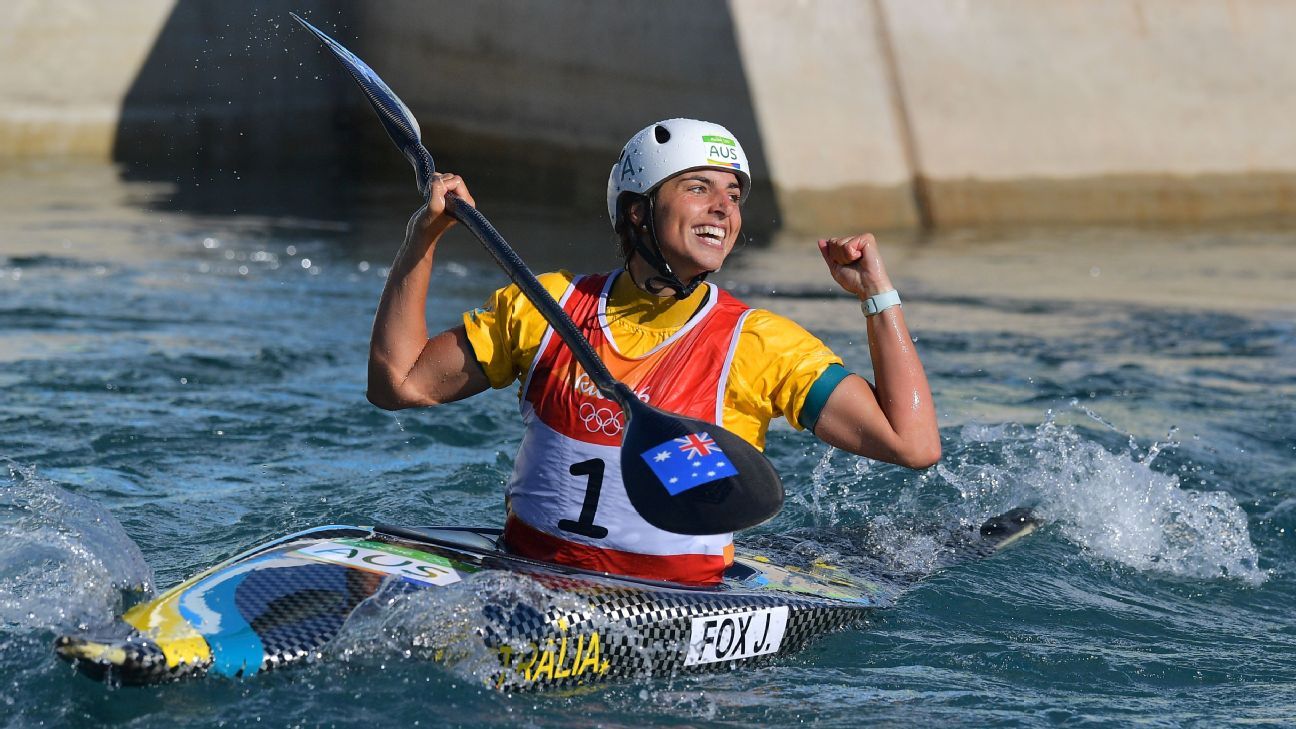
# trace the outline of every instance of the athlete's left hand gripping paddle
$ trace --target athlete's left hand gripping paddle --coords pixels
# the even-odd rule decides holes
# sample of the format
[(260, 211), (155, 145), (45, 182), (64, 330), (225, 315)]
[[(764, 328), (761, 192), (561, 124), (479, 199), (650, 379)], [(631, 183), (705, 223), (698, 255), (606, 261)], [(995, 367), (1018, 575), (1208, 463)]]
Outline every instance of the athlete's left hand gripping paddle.
[[(615, 380), (578, 328), (486, 218), (471, 205), (451, 195), (446, 210), (474, 234), (569, 347), (601, 393), (618, 403), (628, 419), (621, 450), (622, 477), (631, 502), (645, 520), (662, 530), (691, 535), (722, 534), (754, 526), (775, 516), (783, 504), (783, 488), (777, 473), (764, 455), (747, 441), (713, 423), (672, 414), (641, 402), (629, 387)], [(433, 159), (421, 142), (421, 131), (411, 112), (372, 69), (342, 45), (294, 13), (292, 17), (321, 40), (345, 66), (370, 101), (391, 138), (414, 167), (419, 191), (426, 200), (435, 168)]]

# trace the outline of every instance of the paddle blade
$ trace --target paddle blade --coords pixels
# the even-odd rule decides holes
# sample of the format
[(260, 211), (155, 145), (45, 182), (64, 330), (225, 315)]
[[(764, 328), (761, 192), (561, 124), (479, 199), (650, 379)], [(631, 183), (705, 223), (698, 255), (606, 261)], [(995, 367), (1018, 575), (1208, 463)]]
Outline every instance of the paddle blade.
[(675, 533), (693, 535), (723, 534), (755, 526), (775, 516), (782, 507), (784, 491), (777, 473), (764, 455), (747, 441), (713, 423), (666, 413), (634, 399), (629, 405), (627, 429), (622, 444), (622, 477), (631, 503), (644, 519), (658, 528)]
[(436, 171), (431, 156), (421, 142), (421, 131), (417, 121), (410, 110), (369, 66), (347, 48), (296, 14), (290, 13), (294, 20), (311, 32), (327, 47), (349, 72), (370, 102), (391, 139), (415, 169), (417, 186), (424, 197), (428, 195), (431, 175)]

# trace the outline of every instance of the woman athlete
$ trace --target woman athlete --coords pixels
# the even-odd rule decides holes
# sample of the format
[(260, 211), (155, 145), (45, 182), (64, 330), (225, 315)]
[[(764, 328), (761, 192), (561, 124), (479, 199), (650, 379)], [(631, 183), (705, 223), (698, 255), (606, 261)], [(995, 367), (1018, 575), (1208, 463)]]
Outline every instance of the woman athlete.
[[(741, 233), (742, 205), (751, 187), (748, 160), (733, 134), (721, 126), (688, 118), (653, 123), (629, 140), (609, 175), (607, 204), (625, 266), (610, 272), (580, 276), (562, 270), (539, 279), (577, 324), (613, 374), (654, 407), (716, 423), (762, 448), (770, 420), (780, 416), (833, 446), (866, 457), (916, 468), (932, 466), (940, 457), (940, 442), (930, 388), (873, 235), (818, 240), (819, 251), (837, 285), (860, 299), (875, 378), (873, 385), (848, 371), (832, 351), (796, 323), (765, 310), (751, 308), (705, 279), (723, 264)], [(504, 546), (527, 557), (590, 569), (699, 585), (716, 584), (733, 558), (732, 534), (684, 536), (650, 526), (631, 506), (620, 478), (618, 450), (624, 421), (619, 408), (600, 394), (541, 316), (514, 285), (495, 291), (484, 307), (464, 314), (463, 323), (429, 338), (425, 317), (426, 299), (438, 241), (455, 222), (445, 211), (448, 194), (475, 204), (464, 179), (451, 173), (434, 176), (428, 201), (411, 219), (378, 305), (371, 341), (368, 398), (377, 406), (390, 410), (452, 402), (517, 382), (525, 433), (508, 488)]]

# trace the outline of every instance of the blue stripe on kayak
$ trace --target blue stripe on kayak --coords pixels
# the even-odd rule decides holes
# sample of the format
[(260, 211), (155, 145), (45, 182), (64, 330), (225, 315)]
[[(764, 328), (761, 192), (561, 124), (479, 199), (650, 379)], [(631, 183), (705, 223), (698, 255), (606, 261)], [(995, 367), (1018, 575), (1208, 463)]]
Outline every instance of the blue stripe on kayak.
[[(211, 648), (213, 660), (208, 672), (226, 676), (249, 676), (258, 672), (265, 654), (261, 639), (242, 615), (236, 606), (236, 590), (250, 572), (244, 572), (224, 579), (217, 575), (194, 586), (177, 603), (183, 617), (200, 631)], [(185, 603), (194, 599), (202, 600), (204, 610), (220, 616), (217, 630), (213, 632), (201, 630), (205, 619)]]
[(208, 594), (208, 606), (226, 616), (226, 620), (222, 621), (222, 630), (216, 635), (206, 637), (213, 653), (213, 664), (210, 670), (220, 675), (231, 676), (243, 675), (247, 677), (258, 672), (265, 655), (264, 647), (260, 637), (243, 617), (236, 606), (236, 589), (250, 573), (244, 573), (215, 586)]

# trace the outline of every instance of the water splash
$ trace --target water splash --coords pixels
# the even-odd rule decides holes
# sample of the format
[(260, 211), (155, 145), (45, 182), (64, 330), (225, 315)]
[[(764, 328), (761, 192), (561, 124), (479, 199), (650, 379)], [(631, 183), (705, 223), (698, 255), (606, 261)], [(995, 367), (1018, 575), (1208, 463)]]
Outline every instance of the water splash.
[[(474, 574), (448, 589), (411, 591), (398, 581), (390, 581), (356, 609), (324, 652), (351, 664), (385, 666), (388, 660), (421, 659), (440, 663), (454, 675), (475, 684), (495, 687), (530, 683), (521, 666), (527, 656), (545, 648), (537, 645), (557, 634), (597, 632), (606, 645), (638, 646), (646, 676), (654, 652), (674, 650), (679, 646), (663, 645), (640, 646), (638, 637), (630, 628), (592, 611), (587, 601), (568, 591), (552, 589), (525, 575), (492, 570)], [(518, 658), (513, 671), (502, 671), (501, 655), (505, 651)]]
[[(859, 521), (869, 515), (868, 499), (855, 498), (852, 492), (855, 486), (864, 481), (870, 472), (872, 461), (829, 446), (820, 457), (811, 471), (809, 489), (804, 493), (795, 490), (788, 495), (788, 504), (806, 513), (818, 528), (832, 528)], [(843, 467), (839, 462), (845, 457), (850, 463)]]
[[(1200, 579), (1233, 578), (1257, 586), (1268, 578), (1258, 566), (1258, 553), (1250, 538), (1246, 514), (1232, 496), (1222, 491), (1200, 491), (1182, 488), (1178, 477), (1152, 469), (1153, 460), (1174, 442), (1158, 443), (1142, 451), (1131, 436), (1126, 453), (1111, 452), (1073, 426), (1061, 425), (1052, 414), (1034, 430), (1018, 424), (964, 426), (959, 452), (939, 467), (937, 472), (971, 504), (991, 510), (1021, 503), (1034, 504), (1039, 517), (1056, 523), (1062, 534), (1097, 557), (1138, 569)], [(1092, 412), (1076, 406), (1076, 411), (1112, 430), (1117, 430)]]
[(9, 469), (9, 482), (0, 487), (0, 624), (7, 628), (84, 630), (110, 622), (122, 610), (124, 603), (152, 593), (153, 575), (137, 545), (129, 538), (115, 518), (96, 502), (71, 493), (14, 462), (0, 458), (0, 466)]

